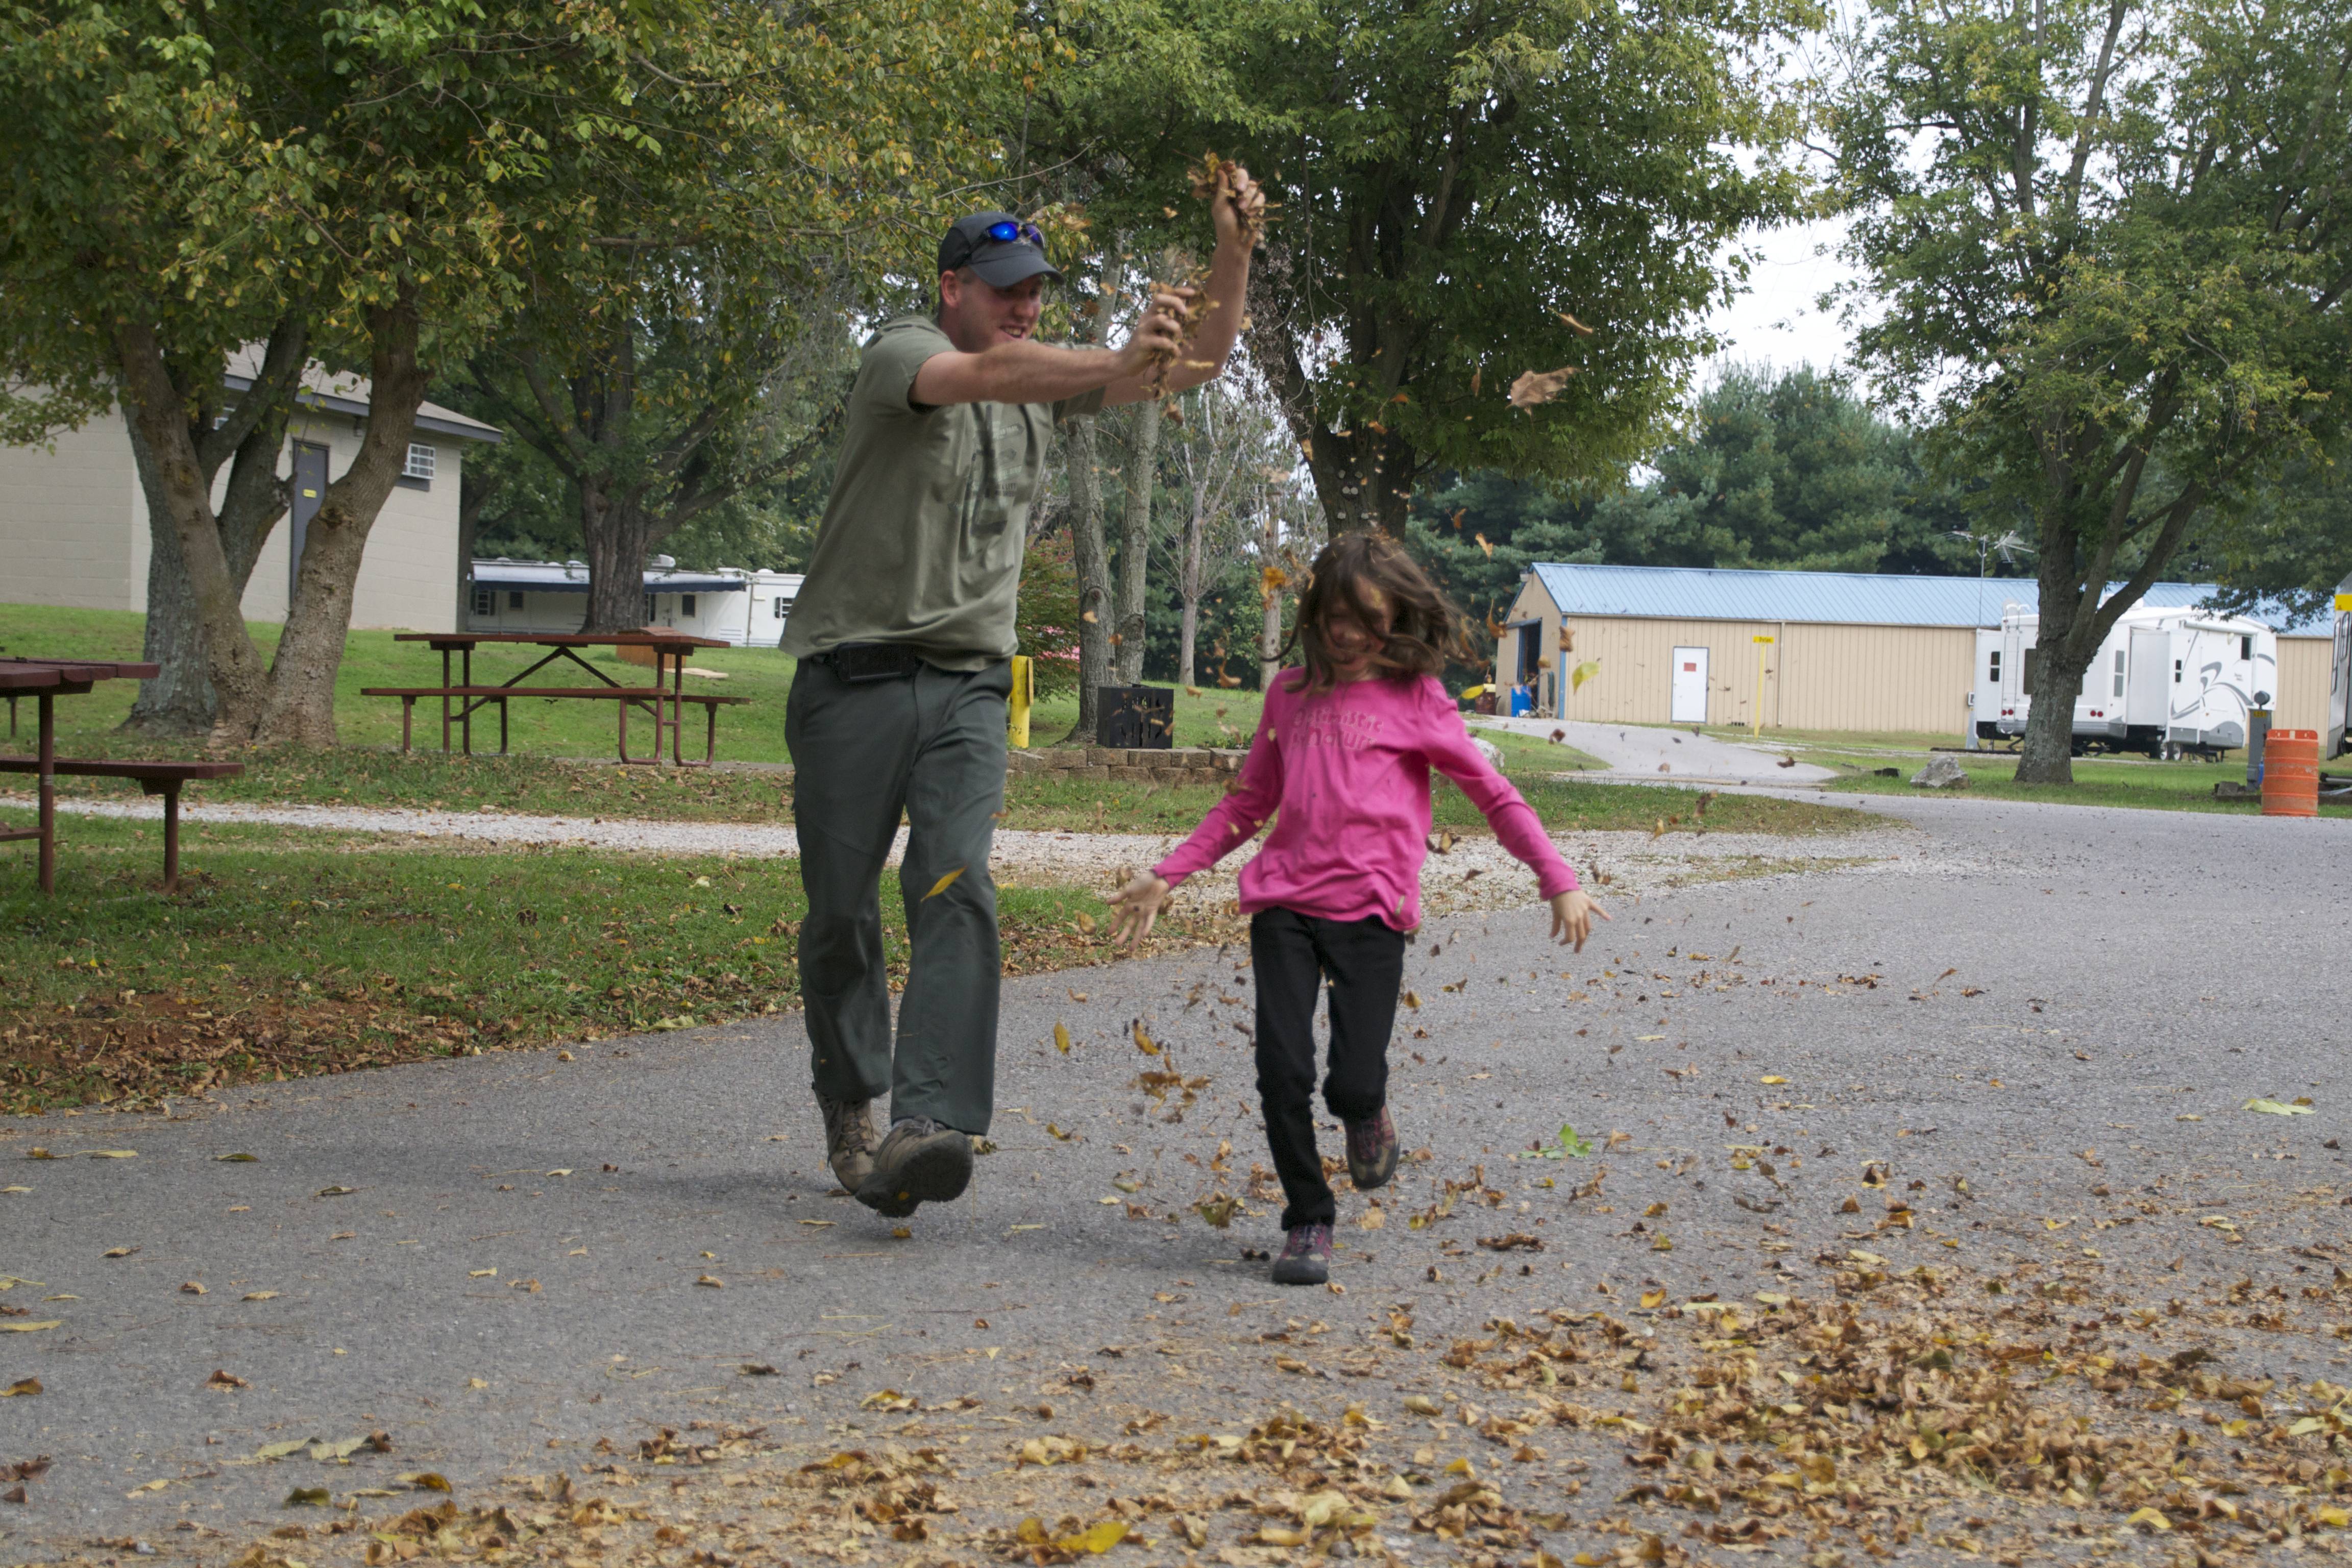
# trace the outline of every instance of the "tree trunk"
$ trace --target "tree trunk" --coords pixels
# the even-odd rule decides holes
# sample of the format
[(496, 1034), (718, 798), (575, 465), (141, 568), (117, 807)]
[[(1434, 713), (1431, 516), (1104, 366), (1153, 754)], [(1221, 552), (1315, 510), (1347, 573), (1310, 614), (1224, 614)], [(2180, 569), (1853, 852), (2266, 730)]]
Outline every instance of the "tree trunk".
[(1156, 476), (1156, 458), (1161, 418), (1160, 402), (1150, 398), (1133, 405), (1123, 479), (1123, 498), (1117, 615), (1116, 664), (1119, 684), (1132, 685), (1141, 679), (1146, 631), (1145, 596), (1150, 542), (1150, 522)]
[(1179, 585), (1181, 597), (1179, 683), (1189, 685), (1197, 681), (1197, 640), (1200, 605), (1202, 595), (1204, 521), (1196, 503), (1188, 512), (1183, 536)]
[[(1114, 613), (1103, 509), (1098, 415), (1088, 415), (1072, 419), (1065, 447), (1074, 569), (1077, 583), (1079, 667), (1079, 710), (1076, 725), (1057, 744), (1095, 745), (1098, 736), (1098, 688), (1112, 680), (1111, 634)], [(1106, 342), (1123, 269), (1114, 262), (1106, 268), (1087, 332), (1081, 336), (1080, 343), (1099, 346)]]
[(152, 323), (133, 319), (117, 324), (113, 344), (120, 371), (124, 414), (150, 451), (154, 477), (151, 526), (172, 531), (196, 619), (201, 626), (206, 673), (215, 697), (215, 731), (232, 738), (248, 739), (263, 710), (271, 679), (244, 625), (240, 604), (242, 585), (233, 578), (210, 496), (210, 487), (193, 442), (181, 390), (174, 385)]
[(1376, 530), (1401, 536), (1409, 509), (1411, 486), (1417, 463), (1412, 446), (1395, 435), (1360, 428), (1340, 435), (1330, 432), (1307, 432), (1305, 441), (1330, 537), (1353, 530)]
[(121, 730), (151, 738), (201, 736), (213, 729), (216, 703), (209, 677), (204, 629), (182, 556), (163, 478), (139, 423), (124, 412), (138, 476), (145, 493), (151, 522), (151, 554), (142, 658), (159, 666), (157, 677), (141, 682), (138, 696)]
[(639, 630), (648, 624), (644, 573), (652, 547), (651, 520), (626, 498), (611, 494), (602, 484), (591, 479), (579, 485), (583, 533), (590, 575), (588, 604), (582, 632), (599, 635)]
[(427, 378), (418, 356), (419, 321), (413, 289), (404, 288), (397, 302), (368, 310), (372, 380), (368, 412), (358, 451), (343, 475), (329, 483), (319, 510), (309, 522), (287, 621), (269, 675), (266, 701), (252, 738), (266, 742), (329, 747), (337, 743), (334, 708), (335, 683), (351, 626), (353, 588), (370, 531), (403, 469)]
[(2072, 784), (2072, 727), (2077, 692), (2097, 646), (2077, 646), (2094, 627), (2101, 584), (2091, 588), (2087, 606), (2078, 575), (2076, 536), (2064, 517), (2043, 518), (2037, 571), (2040, 590), (2036, 648), (2026, 654), (2035, 689), (2014, 780), (2021, 783)]
[(1263, 567), (1278, 565), (1281, 542), (1279, 508), (1268, 507), (1261, 540), (1261, 587), (1264, 607), (1260, 650), (1261, 692), (1270, 691), (1278, 668), (1283, 637), (1282, 595), (1279, 589), (1270, 586), (1272, 580), (1264, 574)]
[(1077, 582), (1079, 666), (1079, 711), (1076, 725), (1059, 743), (1088, 745), (1098, 743), (1098, 690), (1112, 679), (1110, 578), (1104, 525), (1097, 416), (1090, 415), (1073, 419), (1066, 445), (1074, 568)]

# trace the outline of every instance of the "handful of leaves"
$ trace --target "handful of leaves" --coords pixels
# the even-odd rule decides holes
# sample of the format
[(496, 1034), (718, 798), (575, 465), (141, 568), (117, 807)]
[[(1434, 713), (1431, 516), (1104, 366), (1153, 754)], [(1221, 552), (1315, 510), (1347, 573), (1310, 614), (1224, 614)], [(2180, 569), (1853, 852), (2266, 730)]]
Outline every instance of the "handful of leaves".
[(1278, 209), (1266, 202), (1263, 190), (1254, 183), (1248, 182), (1239, 164), (1206, 150), (1200, 163), (1190, 170), (1192, 191), (1196, 199), (1213, 201), (1221, 195), (1233, 198), (1244, 246), (1254, 247), (1263, 234), (1268, 216)]

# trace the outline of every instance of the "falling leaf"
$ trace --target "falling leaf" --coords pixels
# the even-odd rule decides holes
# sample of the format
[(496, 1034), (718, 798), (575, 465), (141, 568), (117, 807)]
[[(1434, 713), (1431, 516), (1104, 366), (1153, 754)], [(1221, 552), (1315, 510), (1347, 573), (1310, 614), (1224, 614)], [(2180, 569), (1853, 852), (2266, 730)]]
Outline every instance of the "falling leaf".
[(1481, 548), (1486, 557), (1490, 559), (1493, 557), (1495, 547), (1481, 531), (1474, 535), (1475, 541)]
[(1667, 1299), (1667, 1292), (1662, 1289), (1654, 1289), (1642, 1293), (1639, 1299), (1639, 1305), (1645, 1310), (1654, 1310), (1664, 1305)]
[(897, 1226), (892, 1228), (891, 1234), (894, 1239), (903, 1240), (911, 1239), (911, 1228), (905, 1226)]
[(247, 1293), (240, 1299), (245, 1301), (264, 1301), (278, 1299), (279, 1293), (274, 1290), (259, 1290)]
[(1143, 1054), (1155, 1057), (1161, 1055), (1161, 1047), (1154, 1042), (1139, 1020), (1132, 1025), (1133, 1041)]
[(469, 1270), (469, 1278), (496, 1278), (499, 1271), (496, 1268)]
[(258, 1157), (248, 1152), (233, 1152), (214, 1157), (217, 1163), (257, 1163)]
[(295, 1488), (289, 1493), (281, 1506), (287, 1508), (304, 1506), (327, 1506), (331, 1500), (328, 1488)]
[(250, 1386), (248, 1381), (221, 1370), (216, 1370), (206, 1381), (205, 1386), (225, 1390), (247, 1388)]
[(128, 1159), (137, 1157), (135, 1151), (121, 1150), (94, 1150), (89, 1152), (88, 1157), (94, 1159)]
[(31, 1160), (51, 1160), (58, 1158), (45, 1146), (35, 1146), (27, 1150), (25, 1158)]
[(1584, 324), (1572, 315), (1565, 311), (1555, 311), (1557, 317), (1580, 336), (1588, 337), (1594, 335), (1594, 329)]
[(1058, 1051), (1066, 1056), (1072, 1050), (1072, 1037), (1065, 1023), (1057, 1021), (1054, 1030), (1054, 1041)]
[(1562, 368), (1549, 373), (1525, 372), (1514, 381), (1507, 395), (1510, 405), (1517, 408), (1530, 408), (1549, 402), (1557, 396), (1576, 372), (1573, 368)]
[(1578, 690), (1599, 672), (1601, 661), (1596, 658), (1580, 663), (1570, 673), (1571, 691)]
[(1087, 912), (1081, 910), (1076, 914), (1076, 923), (1081, 934), (1093, 935), (1097, 928), (1097, 921)]
[(206, 1295), (206, 1289), (202, 1283), (195, 1281), (185, 1281), (179, 1289), (180, 1292), (198, 1296)]
[(450, 1482), (441, 1474), (434, 1472), (418, 1472), (400, 1476), (400, 1479), (420, 1489), (446, 1493), (453, 1489)]
[(320, 1191), (314, 1195), (320, 1198), (352, 1194), (357, 1189), (342, 1185), (331, 1185)]
[(772, 1364), (746, 1363), (740, 1365), (740, 1375), (756, 1377), (779, 1375), (778, 1368)]
[(2242, 1109), (2259, 1113), (2291, 1116), (2313, 1114), (2310, 1105), (2287, 1103), (2267, 1099), (2253, 1099), (2245, 1102)]
[(21, 1397), (38, 1395), (44, 1392), (43, 1386), (37, 1378), (26, 1378), (0, 1390), (0, 1398)]
[(62, 1325), (62, 1319), (31, 1322), (0, 1322), (0, 1331), (17, 1332), (31, 1332), (49, 1330)]
[(106, 1251), (101, 1256), (106, 1258), (120, 1258), (131, 1257), (142, 1249), (136, 1247), (120, 1247)]
[(1759, 1079), (1760, 1083), (1769, 1085), (1786, 1084), (1789, 1080), (1786, 1077), (1779, 1075), (1766, 1075)]
[(959, 866), (939, 878), (924, 896), (925, 900), (937, 896), (957, 881), (966, 869), (965, 866)]

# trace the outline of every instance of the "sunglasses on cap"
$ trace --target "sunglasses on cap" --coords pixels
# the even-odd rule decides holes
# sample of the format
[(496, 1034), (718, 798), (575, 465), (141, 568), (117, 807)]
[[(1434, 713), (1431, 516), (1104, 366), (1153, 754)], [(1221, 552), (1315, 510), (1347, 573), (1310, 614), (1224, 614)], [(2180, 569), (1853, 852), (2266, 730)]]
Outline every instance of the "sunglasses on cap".
[(983, 231), (988, 239), (1001, 243), (1010, 243), (1021, 239), (1044, 250), (1045, 237), (1041, 230), (1033, 224), (1007, 219), (992, 225)]

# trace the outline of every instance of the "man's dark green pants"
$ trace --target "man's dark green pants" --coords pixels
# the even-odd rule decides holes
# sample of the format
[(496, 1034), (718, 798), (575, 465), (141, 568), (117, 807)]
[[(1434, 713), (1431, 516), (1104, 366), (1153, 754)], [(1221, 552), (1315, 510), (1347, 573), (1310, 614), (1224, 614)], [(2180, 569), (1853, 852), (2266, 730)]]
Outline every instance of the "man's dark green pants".
[[(991, 1125), (1001, 970), (995, 890), (988, 862), (1004, 791), (1010, 666), (1002, 660), (976, 672), (949, 672), (924, 663), (910, 677), (845, 683), (828, 664), (801, 661), (788, 699), (787, 740), (794, 763), (795, 823), (808, 907), (797, 954), (816, 1093), (851, 1102), (889, 1096), (892, 1121), (919, 1116), (974, 1135)], [(880, 914), (880, 882), (902, 814), (911, 830), (899, 877), (911, 951), (894, 1050)]]

